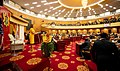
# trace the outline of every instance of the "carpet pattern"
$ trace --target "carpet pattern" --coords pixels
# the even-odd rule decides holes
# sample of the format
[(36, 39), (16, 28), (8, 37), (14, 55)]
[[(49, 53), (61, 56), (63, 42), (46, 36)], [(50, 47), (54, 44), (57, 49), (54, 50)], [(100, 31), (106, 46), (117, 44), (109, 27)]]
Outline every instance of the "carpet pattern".
[[(16, 56), (11, 56), (11, 53), (8, 51), (7, 51), (2, 54), (0, 54), (0, 66), (1, 66), (8, 63), (12, 61), (16, 63), (17, 63), (18, 66), (24, 71), (48, 71), (49, 68), (50, 70), (51, 71), (97, 71), (97, 67), (96, 67), (95, 63), (94, 63), (90, 60), (81, 59), (80, 56), (79, 57), (76, 53), (76, 46), (75, 42), (72, 42), (71, 44), (65, 47), (65, 51), (54, 51), (50, 57), (49, 60), (48, 60), (44, 58), (41, 58), (42, 56), (40, 48), (40, 44), (36, 44), (34, 47), (36, 51), (31, 53), (30, 51), (29, 53), (30, 47), (30, 45), (28, 44), (26, 44), (23, 51), (17, 52), (18, 55)], [(10, 48), (4, 48), (7, 50)], [(48, 68), (50, 62), (50, 69), (49, 66)], [(49, 62), (47, 61), (51, 61)]]
[[(57, 52), (59, 51), (54, 51), (51, 56), (50, 59), (50, 64), (51, 62), (50, 67), (52, 70), (53, 71), (97, 71), (96, 66), (91, 60), (89, 60), (81, 59), (80, 56), (79, 57), (76, 53), (76, 46), (74, 45), (76, 45), (74, 41), (73, 43), (72, 43), (69, 45), (65, 47), (65, 51)], [(90, 63), (94, 65), (90, 68), (89, 64), (90, 66)]]

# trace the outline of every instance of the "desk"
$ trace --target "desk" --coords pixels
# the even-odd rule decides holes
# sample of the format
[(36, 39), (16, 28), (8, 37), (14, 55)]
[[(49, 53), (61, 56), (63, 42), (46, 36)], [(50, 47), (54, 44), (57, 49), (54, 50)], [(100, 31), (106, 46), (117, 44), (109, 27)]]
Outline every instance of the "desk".
[(70, 43), (70, 38), (65, 38), (64, 41), (65, 41), (65, 45), (69, 45)]
[(66, 44), (64, 40), (57, 40), (53, 38), (54, 41), (56, 46), (56, 50), (59, 51), (64, 51), (65, 49), (65, 44)]

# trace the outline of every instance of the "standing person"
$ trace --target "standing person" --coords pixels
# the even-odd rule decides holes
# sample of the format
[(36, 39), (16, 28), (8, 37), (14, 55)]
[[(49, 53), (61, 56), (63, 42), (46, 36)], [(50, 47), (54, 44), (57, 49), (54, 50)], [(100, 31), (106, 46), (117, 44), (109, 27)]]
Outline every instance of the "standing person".
[(30, 46), (31, 44), (30, 52), (34, 52), (35, 51), (33, 46), (35, 42), (34, 41), (35, 30), (34, 29), (32, 23), (29, 31), (30, 33), (29, 34)]
[(120, 70), (117, 69), (120, 69), (116, 66), (120, 66), (118, 64), (120, 63), (116, 61), (118, 61), (118, 50), (115, 44), (111, 42), (107, 39), (108, 37), (109, 36), (105, 33), (102, 33), (100, 36), (102, 37), (100, 39), (95, 41), (92, 48), (91, 47), (91, 52), (93, 61), (97, 64), (98, 70), (99, 71), (120, 71)]

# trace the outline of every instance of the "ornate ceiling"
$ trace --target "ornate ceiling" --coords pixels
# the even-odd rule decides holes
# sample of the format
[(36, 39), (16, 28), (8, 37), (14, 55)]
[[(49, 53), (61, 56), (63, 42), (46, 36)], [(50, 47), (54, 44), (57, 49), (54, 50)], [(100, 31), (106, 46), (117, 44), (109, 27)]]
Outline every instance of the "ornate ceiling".
[(112, 12), (118, 9), (120, 9), (120, 0), (10, 0), (16, 3), (24, 8), (34, 12), (37, 14), (41, 14), (47, 16), (51, 16), (56, 18), (58, 17), (71, 18), (84, 17), (94, 15), (98, 15), (106, 12), (110, 12), (108, 11)]

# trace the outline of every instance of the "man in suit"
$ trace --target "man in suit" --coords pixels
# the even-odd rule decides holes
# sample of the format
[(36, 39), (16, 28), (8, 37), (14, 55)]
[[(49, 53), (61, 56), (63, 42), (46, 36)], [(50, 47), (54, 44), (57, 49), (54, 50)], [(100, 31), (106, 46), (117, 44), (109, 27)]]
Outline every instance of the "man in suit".
[(120, 71), (120, 70), (118, 70), (118, 67), (116, 66), (120, 66), (117, 64), (119, 64), (118, 59), (118, 50), (115, 44), (111, 42), (107, 39), (108, 37), (109, 36), (105, 33), (102, 33), (100, 36), (102, 37), (100, 39), (95, 41), (92, 48), (91, 47), (91, 52), (93, 61), (97, 64), (98, 70), (99, 71), (115, 71)]
[(84, 57), (82, 50), (87, 51), (89, 51), (90, 46), (90, 42), (89, 38), (86, 38), (84, 43), (82, 43), (82, 45), (80, 47), (80, 53), (81, 57), (85, 58)]

